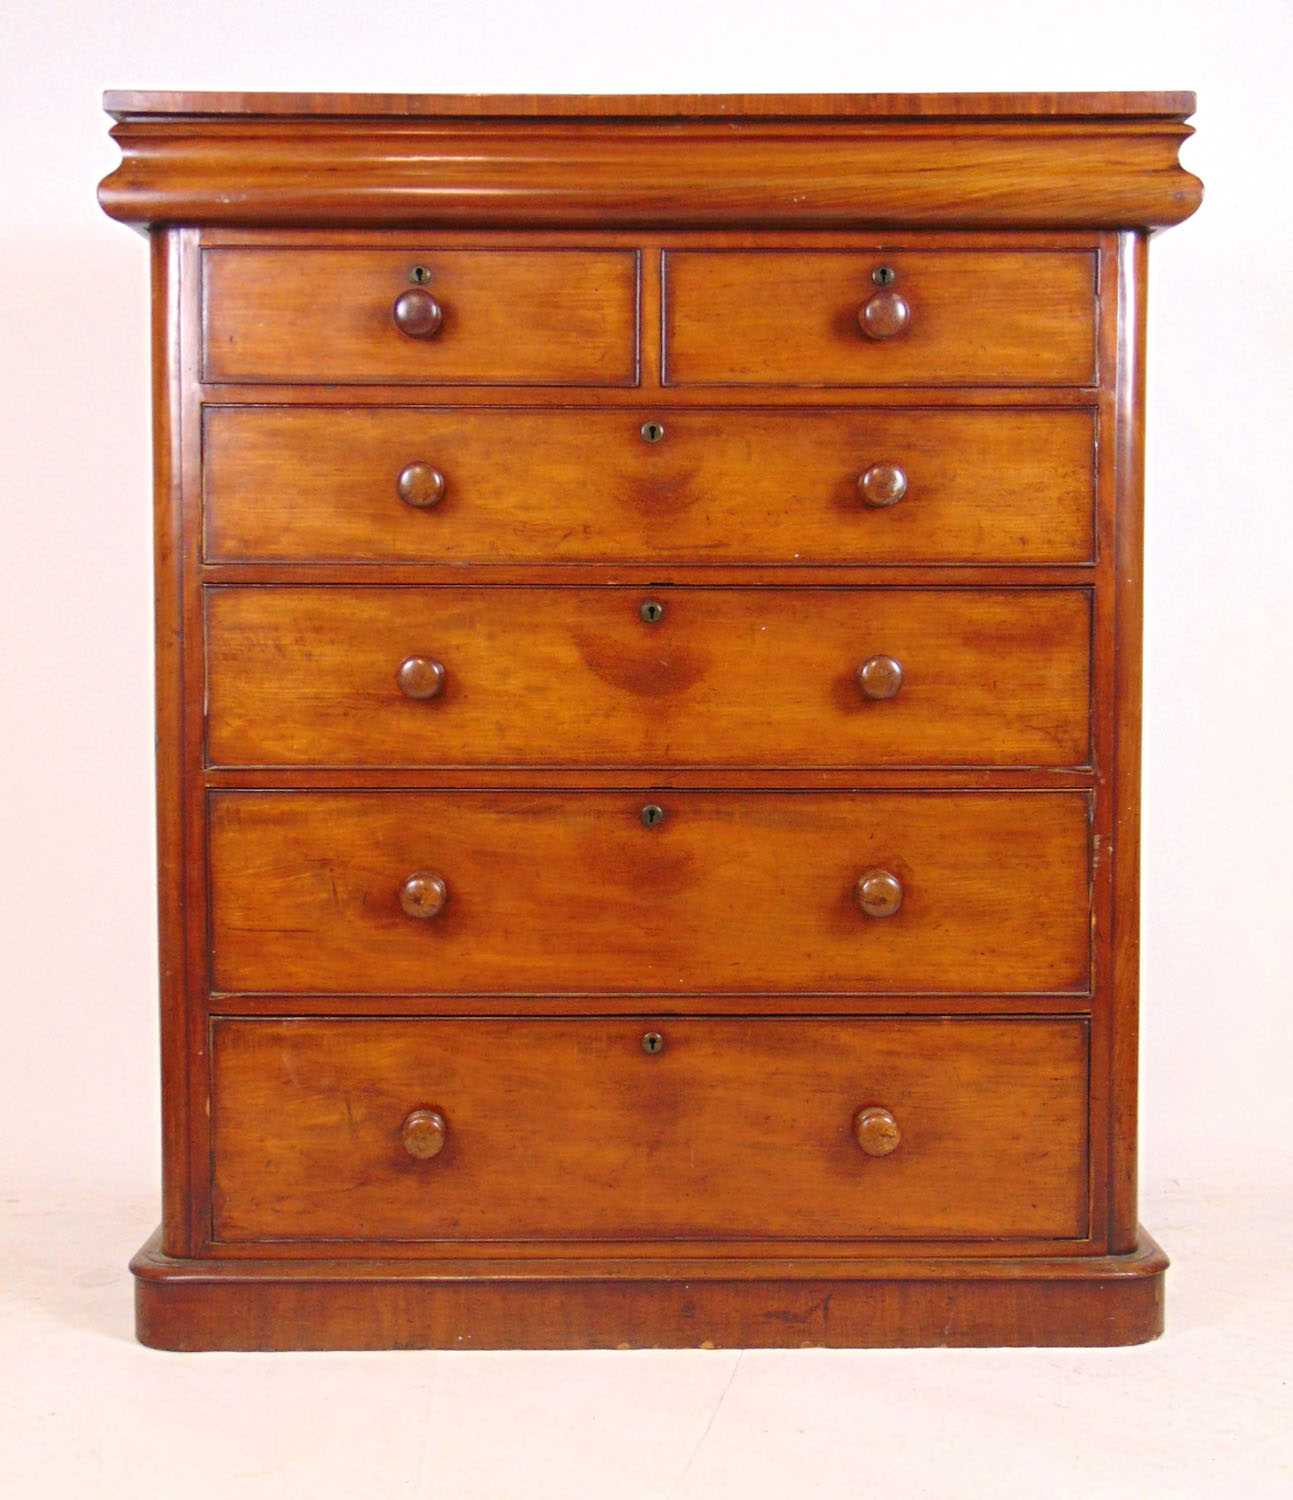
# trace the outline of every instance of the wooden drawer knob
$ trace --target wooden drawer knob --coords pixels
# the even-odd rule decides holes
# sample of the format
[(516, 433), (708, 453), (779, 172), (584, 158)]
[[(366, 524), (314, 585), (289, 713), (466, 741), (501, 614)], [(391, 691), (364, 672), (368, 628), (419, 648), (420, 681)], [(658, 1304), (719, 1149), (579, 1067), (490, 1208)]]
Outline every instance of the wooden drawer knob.
[(397, 297), (393, 305), (392, 314), (396, 325), (400, 332), (411, 338), (426, 339), (434, 337), (440, 330), (443, 319), (443, 309), (437, 299), (429, 292), (421, 288), (410, 288)]
[(397, 683), (403, 695), (414, 700), (427, 700), (437, 697), (442, 690), (446, 675), (444, 666), (440, 662), (420, 656), (410, 656), (401, 663), (396, 674)]
[(878, 340), (890, 339), (901, 334), (908, 328), (910, 320), (910, 306), (900, 293), (890, 290), (876, 292), (859, 310), (858, 319), (861, 330), (867, 337)]
[(870, 700), (881, 701), (894, 698), (900, 690), (903, 680), (903, 668), (897, 660), (887, 655), (874, 655), (859, 665), (856, 671), (856, 678), (863, 696)]
[(422, 1160), (433, 1158), (442, 1151), (446, 1142), (447, 1124), (443, 1113), (436, 1109), (421, 1108), (411, 1112), (404, 1120), (401, 1130), (401, 1138), (404, 1146), (410, 1156)]
[(403, 468), (397, 477), (397, 493), (402, 502), (414, 508), (430, 508), (438, 504), (443, 496), (445, 488), (445, 476), (431, 464), (416, 460)]
[(899, 465), (885, 462), (871, 465), (859, 476), (858, 487), (863, 503), (870, 508), (887, 508), (902, 500), (907, 493), (908, 481), (906, 473)]
[(875, 1105), (858, 1110), (853, 1121), (853, 1131), (858, 1144), (864, 1153), (875, 1158), (892, 1154), (901, 1142), (901, 1135), (896, 1120), (889, 1110)]
[(877, 868), (864, 871), (857, 881), (855, 893), (858, 906), (868, 916), (876, 918), (891, 917), (901, 908), (904, 894), (900, 880), (890, 872)]
[(404, 912), (409, 916), (419, 920), (428, 920), (437, 916), (441, 913), (448, 900), (448, 889), (444, 880), (431, 872), (419, 871), (409, 875), (402, 884), (399, 891), (400, 904)]

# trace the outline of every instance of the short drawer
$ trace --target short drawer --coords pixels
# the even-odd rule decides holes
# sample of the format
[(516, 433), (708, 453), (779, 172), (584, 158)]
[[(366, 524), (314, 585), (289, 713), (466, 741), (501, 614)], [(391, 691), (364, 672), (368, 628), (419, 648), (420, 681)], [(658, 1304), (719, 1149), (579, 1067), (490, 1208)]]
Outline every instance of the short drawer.
[(1089, 759), (1091, 606), (1089, 590), (705, 589), (402, 587), (221, 587), (207, 593), (208, 755), (215, 765), (361, 766), (1079, 766)]
[(575, 410), (268, 407), (211, 407), (206, 412), (204, 439), (205, 550), (210, 561), (337, 560), (512, 564), (679, 562), (708, 564), (1084, 563), (1093, 557), (1095, 421), (1090, 409)]
[(431, 383), (584, 386), (632, 385), (637, 381), (638, 255), (630, 250), (369, 250), (221, 248), (203, 252), (204, 378), (213, 382)]
[(666, 379), (672, 385), (874, 386), (879, 385), (1088, 385), (1095, 379), (1096, 284), (1094, 255), (1086, 251), (894, 251), (670, 251), (666, 258)]
[(1089, 795), (1084, 792), (713, 792), (643, 791), (221, 791), (210, 794), (209, 848), (212, 978), (217, 991), (316, 993), (473, 993), (1087, 992), (1089, 970)]
[(648, 1018), (609, 1020), (217, 1019), (213, 1024), (214, 1238), (225, 1243), (263, 1240), (679, 1240), (1081, 1237), (1087, 1222), (1087, 1026), (1073, 1019), (739, 1020)]

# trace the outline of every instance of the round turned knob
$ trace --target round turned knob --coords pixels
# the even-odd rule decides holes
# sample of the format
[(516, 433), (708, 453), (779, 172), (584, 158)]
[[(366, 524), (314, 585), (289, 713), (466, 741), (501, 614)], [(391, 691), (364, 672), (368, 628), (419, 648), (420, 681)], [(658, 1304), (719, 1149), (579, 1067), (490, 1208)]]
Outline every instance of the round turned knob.
[(440, 662), (420, 656), (410, 656), (401, 663), (396, 674), (397, 683), (402, 693), (411, 700), (426, 700), (438, 696), (442, 690), (446, 675), (444, 666)]
[(859, 665), (856, 671), (856, 678), (863, 696), (870, 700), (879, 701), (891, 699), (897, 695), (903, 683), (903, 668), (897, 660), (887, 655), (874, 655)]
[(443, 309), (437, 299), (429, 292), (421, 288), (410, 288), (397, 297), (393, 305), (392, 314), (397, 328), (408, 337), (418, 339), (429, 339), (439, 332), (443, 319)]
[(440, 1154), (446, 1142), (447, 1125), (444, 1115), (436, 1109), (422, 1108), (413, 1111), (406, 1117), (401, 1128), (401, 1140), (409, 1155), (417, 1159), (428, 1159)]
[(884, 462), (871, 465), (858, 477), (858, 487), (863, 503), (870, 508), (884, 508), (894, 505), (905, 497), (908, 487), (908, 480), (905, 472), (899, 465)]
[(858, 1144), (867, 1155), (875, 1157), (885, 1156), (895, 1151), (900, 1143), (901, 1134), (895, 1118), (889, 1110), (875, 1105), (858, 1110), (853, 1121), (853, 1131)]
[(401, 907), (408, 916), (421, 920), (428, 920), (440, 914), (448, 900), (448, 889), (444, 880), (431, 872), (419, 871), (408, 876), (400, 887), (399, 896)]
[(890, 290), (875, 293), (859, 310), (858, 319), (861, 330), (868, 337), (879, 340), (891, 338), (904, 332), (910, 322), (910, 305), (900, 293)]
[(417, 460), (403, 468), (397, 478), (397, 492), (401, 501), (413, 508), (429, 508), (438, 504), (443, 496), (445, 488), (445, 476), (432, 465)]
[(892, 916), (901, 908), (904, 894), (900, 880), (890, 872), (878, 868), (864, 871), (857, 881), (855, 894), (858, 906), (868, 916), (878, 918)]

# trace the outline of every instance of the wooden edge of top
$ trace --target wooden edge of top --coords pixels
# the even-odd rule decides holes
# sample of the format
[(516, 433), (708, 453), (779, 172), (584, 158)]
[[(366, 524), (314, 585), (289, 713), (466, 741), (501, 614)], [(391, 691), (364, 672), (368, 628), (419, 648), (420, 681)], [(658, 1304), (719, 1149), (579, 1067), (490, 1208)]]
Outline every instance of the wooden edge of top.
[(628, 95), (332, 94), (108, 90), (103, 95), (103, 109), (116, 120), (165, 119), (350, 119), (595, 120), (927, 120), (976, 119), (1067, 120), (1100, 119), (1184, 121), (1196, 111), (1193, 91), (1029, 93)]

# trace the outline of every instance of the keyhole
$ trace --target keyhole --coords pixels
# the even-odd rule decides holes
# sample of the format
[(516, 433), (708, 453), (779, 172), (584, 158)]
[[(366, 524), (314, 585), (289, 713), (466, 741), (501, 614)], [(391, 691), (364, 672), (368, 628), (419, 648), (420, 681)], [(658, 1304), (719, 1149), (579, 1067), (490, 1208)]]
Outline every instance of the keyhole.
[(666, 818), (665, 810), (658, 804), (648, 804), (642, 808), (640, 816), (644, 827), (649, 828), (658, 827)]
[(643, 440), (652, 444), (658, 443), (663, 439), (665, 431), (663, 424), (656, 421), (646, 421), (640, 429)]
[(659, 1054), (664, 1048), (664, 1038), (659, 1032), (649, 1032), (643, 1035), (641, 1042), (642, 1049), (649, 1055)]
[(656, 623), (663, 618), (665, 611), (664, 603), (654, 600), (646, 600), (641, 604), (639, 612), (642, 620), (648, 623)]
[(874, 268), (871, 275), (873, 282), (878, 285), (885, 286), (891, 285), (897, 278), (897, 272), (892, 266), (882, 265)]
[(416, 265), (411, 270), (409, 274), (409, 280), (416, 284), (424, 284), (429, 282), (432, 278), (432, 273), (428, 267), (421, 265)]

